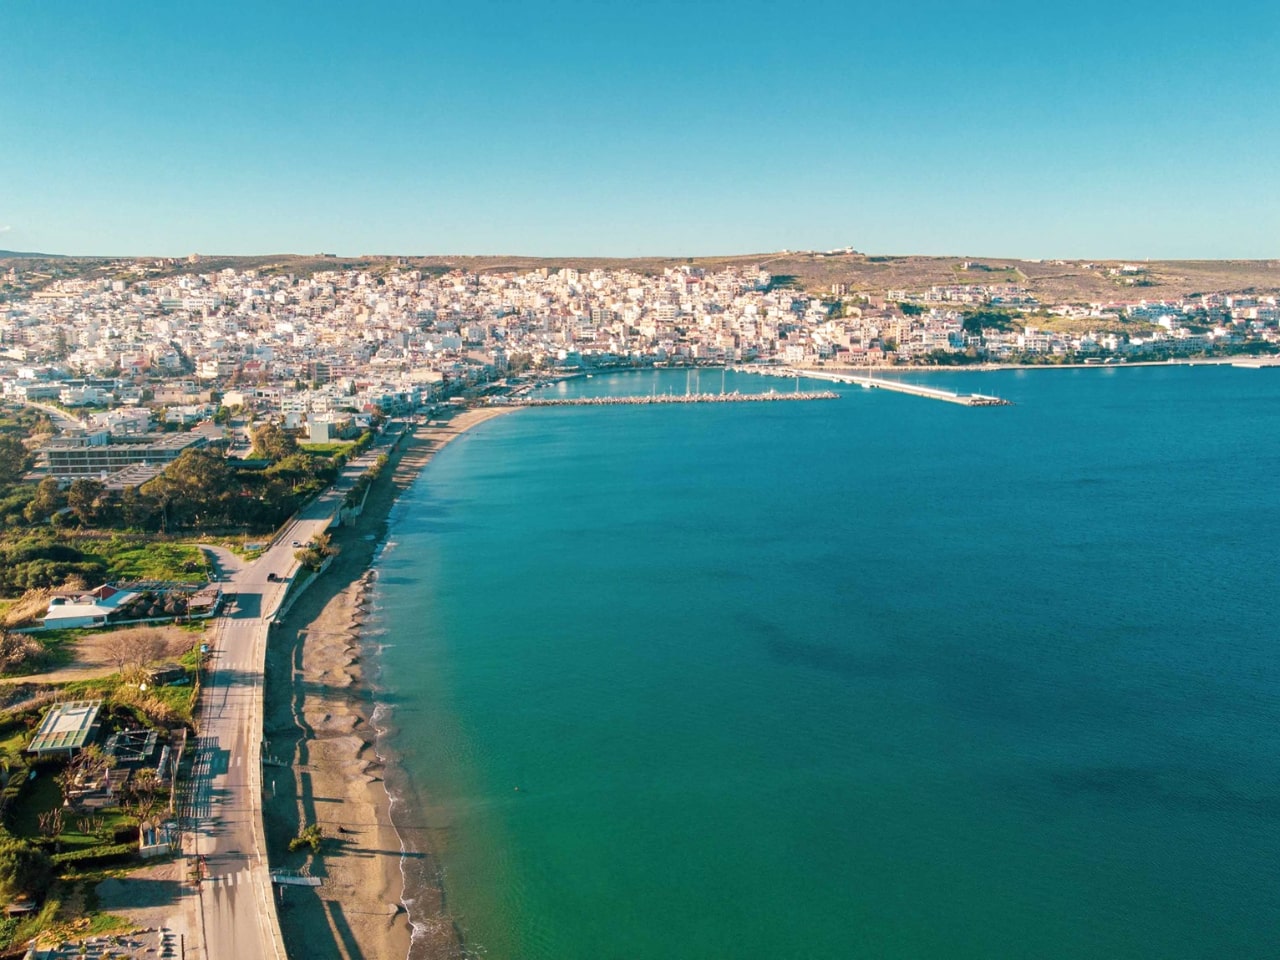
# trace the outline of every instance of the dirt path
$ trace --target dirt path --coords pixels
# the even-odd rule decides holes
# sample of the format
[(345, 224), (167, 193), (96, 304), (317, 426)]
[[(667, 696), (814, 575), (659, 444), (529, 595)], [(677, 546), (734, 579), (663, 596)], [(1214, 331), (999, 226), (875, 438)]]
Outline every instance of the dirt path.
[(87, 634), (73, 642), (71, 661), (58, 668), (35, 674), (0, 678), (0, 683), (10, 684), (45, 683), (60, 683), (104, 677), (121, 671), (121, 657), (128, 664), (131, 651), (142, 644), (155, 645), (160, 655), (147, 658), (150, 663), (179, 657), (201, 641), (202, 634), (169, 623), (151, 626), (130, 627)]

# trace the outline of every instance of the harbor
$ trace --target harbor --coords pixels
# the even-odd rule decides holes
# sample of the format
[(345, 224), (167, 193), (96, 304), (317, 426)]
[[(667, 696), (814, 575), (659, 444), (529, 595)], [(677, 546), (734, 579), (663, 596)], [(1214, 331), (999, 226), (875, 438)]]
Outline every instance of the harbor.
[(834, 383), (855, 384), (868, 389), (882, 389), (967, 406), (1011, 406), (1013, 401), (994, 396), (974, 393), (964, 394), (891, 379), (814, 370), (802, 370), (786, 367), (740, 365), (728, 368), (735, 372), (787, 378), (805, 378), (823, 380)]
[(833, 391), (799, 391), (788, 393), (771, 392), (756, 394), (746, 394), (737, 392), (715, 393), (659, 394), (633, 396), (544, 398), (524, 397), (494, 400), (495, 405), (535, 407), (562, 406), (593, 406), (757, 402), (833, 400), (839, 398), (839, 394)]

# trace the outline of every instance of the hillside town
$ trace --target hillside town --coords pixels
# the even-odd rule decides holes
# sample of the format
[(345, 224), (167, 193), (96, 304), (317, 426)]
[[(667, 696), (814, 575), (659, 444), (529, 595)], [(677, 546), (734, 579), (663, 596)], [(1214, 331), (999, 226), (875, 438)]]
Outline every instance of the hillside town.
[[(424, 271), (389, 261), (379, 269), (319, 271), (308, 276), (254, 269), (202, 272), (198, 256), (188, 262), (138, 261), (111, 278), (65, 278), (34, 286), (12, 266), (0, 307), (0, 381), (5, 399), (55, 405), (80, 417), (86, 429), (56, 439), (41, 452), (40, 468), (62, 479), (110, 474), (115, 485), (143, 483), (200, 437), (183, 431), (231, 411), (278, 422), (317, 443), (355, 436), (373, 414), (403, 414), (451, 390), (519, 373), (616, 367), (764, 362), (803, 366), (856, 367), (966, 363), (1113, 362), (1227, 352), (1273, 352), (1280, 343), (1280, 307), (1275, 296), (1202, 293), (1170, 301), (1129, 300), (1083, 304), (1043, 304), (1017, 284), (973, 282), (870, 294), (836, 284), (817, 295), (759, 268), (710, 272), (694, 266), (671, 267), (654, 276), (623, 270), (545, 269), (491, 273)], [(964, 262), (956, 275), (981, 281), (981, 265)], [(1140, 265), (1120, 265), (1109, 270), (1140, 272)]]

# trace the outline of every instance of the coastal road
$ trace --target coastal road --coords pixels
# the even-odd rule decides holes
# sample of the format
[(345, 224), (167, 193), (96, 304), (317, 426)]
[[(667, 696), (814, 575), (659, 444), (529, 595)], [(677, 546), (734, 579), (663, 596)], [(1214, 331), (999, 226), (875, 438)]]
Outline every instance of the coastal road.
[(202, 878), (198, 886), (199, 939), (203, 957), (286, 960), (273, 898), (262, 818), (262, 778), (263, 680), (267, 642), (271, 624), (298, 569), (293, 542), (305, 543), (330, 527), (348, 489), (396, 437), (385, 435), (367, 454), (349, 463), (333, 486), (301, 511), (256, 561), (230, 573), (223, 585), (225, 594), (236, 596), (219, 619), (201, 699), (201, 712), (188, 809), (188, 855), (195, 855)]
[(16, 401), (22, 405), (38, 409), (46, 413), (58, 428), (64, 433), (88, 429), (88, 423), (75, 417), (66, 411), (52, 405), (31, 401), (24, 401), (20, 400)]
[(238, 596), (221, 622), (202, 696), (200, 730), (196, 745), (193, 798), (190, 810), (194, 844), (190, 851), (200, 857), (200, 935), (205, 957), (249, 957), (284, 960), (285, 954), (274, 909), (260, 813), (262, 684), (267, 629), (262, 613), (279, 605), (287, 585), (266, 580), (268, 569), (260, 560), (231, 577), (225, 590)]

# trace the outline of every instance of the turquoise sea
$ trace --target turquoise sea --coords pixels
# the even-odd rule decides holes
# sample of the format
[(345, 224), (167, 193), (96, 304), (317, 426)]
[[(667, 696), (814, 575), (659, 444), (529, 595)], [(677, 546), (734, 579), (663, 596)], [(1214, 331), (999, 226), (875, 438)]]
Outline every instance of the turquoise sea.
[[(443, 450), (399, 503), (378, 569), (377, 626), (397, 817), (412, 851), (429, 844), (438, 857), (406, 859), (409, 896), (438, 868), (452, 917), (475, 955), (501, 960), (876, 958), (1266, 958), (1280, 951), (1280, 371), (1197, 366), (916, 375), (935, 385), (1002, 395), (1018, 405), (980, 410), (848, 386), (834, 402), (527, 409), (486, 423)], [(552, 388), (571, 394), (685, 392), (684, 371), (598, 375)], [(726, 374), (726, 388), (794, 390), (794, 383)], [(720, 390), (719, 371), (700, 374), (703, 391)]]

